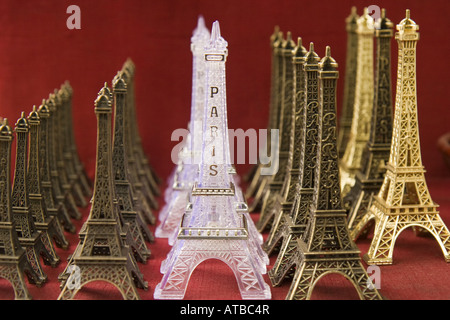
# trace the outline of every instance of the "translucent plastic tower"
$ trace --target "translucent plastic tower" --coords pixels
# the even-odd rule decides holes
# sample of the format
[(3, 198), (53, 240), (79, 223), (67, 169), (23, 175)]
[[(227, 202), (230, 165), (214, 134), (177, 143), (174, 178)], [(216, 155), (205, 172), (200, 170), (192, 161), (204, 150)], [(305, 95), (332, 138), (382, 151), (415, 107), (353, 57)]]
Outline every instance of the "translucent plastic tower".
[(203, 128), (197, 128), (203, 123), (204, 99), (204, 86), (205, 82), (204, 77), (204, 61), (203, 50), (210, 37), (210, 32), (206, 27), (203, 17), (200, 16), (196, 27), (191, 38), (191, 49), (193, 56), (192, 85), (191, 119), (188, 126), (189, 132), (178, 155), (178, 163), (168, 180), (168, 187), (165, 193), (165, 199), (166, 203), (159, 215), (160, 223), (156, 229), (155, 236), (159, 238), (167, 238), (175, 233), (179, 225), (188, 203), (188, 195), (198, 175), (198, 157), (201, 152), (201, 141), (202, 135), (197, 133)]
[(183, 217), (172, 249), (162, 264), (160, 271), (164, 274), (162, 280), (155, 289), (154, 299), (183, 299), (192, 271), (202, 262), (209, 259), (219, 259), (228, 265), (234, 272), (242, 299), (271, 299), (270, 287), (265, 283), (262, 275), (267, 271), (264, 257), (260, 253), (261, 249), (249, 225), (248, 216), (240, 205), (239, 200), (241, 196), (237, 195), (230, 163), (230, 155), (226, 108), (225, 63), (227, 55), (227, 43), (220, 35), (219, 22), (213, 24), (210, 40), (204, 51), (205, 71), (206, 80), (204, 114), (202, 137), (203, 144), (199, 169), (199, 176), (191, 191), (189, 205)]

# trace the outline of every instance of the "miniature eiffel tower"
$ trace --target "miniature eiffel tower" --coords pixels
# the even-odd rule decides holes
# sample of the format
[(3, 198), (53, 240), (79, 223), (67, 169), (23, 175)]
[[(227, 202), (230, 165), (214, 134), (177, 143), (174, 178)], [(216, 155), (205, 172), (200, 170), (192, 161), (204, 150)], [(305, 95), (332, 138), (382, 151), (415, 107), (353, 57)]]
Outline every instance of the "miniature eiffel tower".
[[(272, 55), (271, 72), (270, 102), (269, 113), (268, 133), (269, 132), (274, 129), (279, 129), (280, 107), (282, 83), (282, 73), (283, 69), (279, 66), (282, 66), (281, 45), (283, 42), (283, 34), (277, 25), (274, 31), (270, 38), (270, 43)], [(253, 212), (260, 208), (262, 197), (267, 176), (262, 174), (261, 170), (265, 165), (261, 163), (256, 164), (248, 175), (249, 185), (245, 194), (245, 199), (254, 198), (249, 208), (249, 212)], [(265, 146), (265, 155), (271, 147), (271, 139), (268, 139)]]
[(40, 151), (39, 156), (40, 162), (42, 194), (47, 212), (51, 216), (56, 217), (66, 231), (73, 233), (76, 231), (76, 227), (72, 222), (64, 201), (64, 196), (59, 184), (53, 175), (51, 177), (50, 160), (53, 157), (51, 153), (53, 141), (50, 137), (52, 136), (49, 129), (49, 122), (50, 112), (45, 98), (38, 110), (40, 119), (40, 145), (39, 143)]
[(202, 128), (204, 108), (205, 77), (204, 46), (208, 43), (210, 36), (210, 31), (206, 28), (203, 17), (200, 16), (196, 27), (191, 38), (191, 48), (193, 59), (191, 111), (191, 116), (189, 124), (189, 133), (186, 139), (186, 144), (179, 154), (180, 158), (165, 194), (166, 204), (161, 211), (159, 215), (160, 223), (156, 229), (155, 236), (162, 238), (166, 237), (170, 238), (177, 230), (188, 203), (189, 194), (194, 184), (198, 177), (198, 163), (197, 158), (201, 155), (202, 137), (201, 132)]
[(27, 273), (28, 277), (32, 279), (38, 279), (39, 277), (31, 266), (26, 256), (26, 252), (20, 244), (15, 227), (15, 223), (12, 218), (11, 207), (11, 146), (13, 138), (13, 134), (6, 118), (4, 118), (0, 128), (0, 220), (0, 277), (9, 281), (13, 288), (16, 300), (27, 300), (32, 298), (25, 283), (24, 274)]
[[(293, 79), (293, 101), (294, 107), (293, 120), (294, 124), (292, 128), (291, 137), (292, 141), (291, 146), (288, 167), (288, 174), (283, 184), (282, 191), (277, 196), (276, 202), (272, 213), (274, 220), (268, 237), (264, 245), (264, 251), (271, 253), (279, 240), (279, 232), (283, 226), (284, 222), (284, 215), (291, 213), (293, 203), (298, 191), (297, 186), (299, 182), (301, 171), (300, 165), (305, 162), (300, 159), (304, 156), (302, 149), (304, 145), (305, 119), (305, 106), (306, 92), (308, 91), (308, 102), (311, 102), (311, 90), (304, 90), (308, 79), (310, 84), (313, 80), (309, 76), (307, 80), (304, 68), (305, 64), (305, 59), (308, 52), (302, 45), (301, 38), (299, 38), (293, 53), (293, 62), (294, 66)], [(304, 168), (301, 172), (307, 172)], [(311, 61), (308, 61), (308, 68)], [(309, 89), (314, 89), (311, 85)]]
[(81, 218), (81, 214), (76, 205), (71, 188), (65, 167), (64, 161), (61, 161), (61, 145), (59, 141), (60, 135), (59, 137), (58, 111), (60, 104), (59, 97), (55, 94), (50, 94), (46, 102), (50, 115), (47, 121), (48, 131), (49, 155), (48, 159), (50, 167), (50, 173), (53, 185), (59, 185), (60, 192), (56, 195), (59, 201), (63, 201), (71, 218), (79, 220)]
[[(128, 76), (127, 81), (128, 91), (128, 95), (127, 105), (129, 105), (127, 114), (128, 116), (128, 121), (131, 125), (130, 130), (130, 140), (132, 143), (132, 149), (138, 162), (139, 174), (145, 181), (152, 193), (153, 197), (159, 196), (160, 192), (158, 184), (159, 184), (161, 180), (157, 175), (154, 169), (151, 167), (150, 162), (144, 151), (137, 121), (134, 84), (135, 82), (135, 75), (136, 69), (134, 64), (131, 59), (127, 59), (122, 68), (122, 69)], [(152, 203), (152, 208), (157, 209), (159, 204), (154, 199)]]
[(373, 107), (373, 44), (374, 30), (373, 19), (368, 13), (368, 9), (364, 8), (364, 14), (357, 20), (358, 52), (355, 97), (353, 114), (350, 135), (344, 155), (340, 161), (341, 183), (342, 197), (346, 195), (354, 184), (356, 171), (361, 168), (361, 161), (363, 150), (369, 138), (370, 132), (370, 123)]
[(35, 106), (28, 117), (29, 131), (29, 152), (27, 174), (27, 186), (30, 212), (37, 230), (41, 233), (41, 238), (44, 245), (52, 258), (52, 265), (59, 265), (60, 259), (53, 246), (53, 240), (57, 246), (62, 248), (67, 249), (69, 245), (57, 217), (52, 216), (47, 213), (41, 190), (41, 178), (39, 153), (40, 145), (40, 118)]
[(317, 163), (315, 177), (315, 190), (308, 224), (304, 234), (298, 240), (298, 249), (292, 259), (296, 269), (287, 298), (291, 300), (310, 299), (316, 281), (323, 275), (331, 272), (341, 274), (353, 283), (361, 299), (381, 299), (380, 295), (374, 286), (369, 286), (370, 282), (361, 262), (358, 248), (350, 238), (348, 232), (346, 218), (346, 213), (342, 206), (339, 181), (339, 170), (336, 137), (336, 87), (338, 75), (337, 64), (330, 54), (330, 47), (326, 47), (326, 55), (320, 63), (319, 79), (320, 83), (319, 134), (317, 153)]
[(116, 195), (120, 213), (123, 218), (124, 222), (129, 224), (131, 234), (137, 247), (138, 253), (142, 260), (146, 261), (151, 254), (145, 243), (145, 239), (152, 239), (151, 232), (135, 208), (137, 205), (135, 202), (134, 191), (129, 181), (128, 175), (129, 175), (127, 156), (124, 140), (124, 126), (125, 120), (124, 118), (125, 106), (127, 98), (127, 85), (123, 77), (123, 72), (119, 72), (113, 80), (113, 91), (115, 108), (114, 112), (114, 129), (113, 150), (112, 157), (114, 182)]
[[(89, 216), (80, 233), (80, 241), (68, 264), (79, 268), (65, 268), (71, 271), (70, 277), (64, 281), (61, 293), (58, 299), (72, 299), (85, 284), (92, 281), (106, 281), (117, 287), (124, 299), (140, 299), (136, 285), (147, 289), (147, 283), (142, 281), (142, 275), (137, 267), (128, 245), (123, 239), (122, 230), (114, 197), (114, 187), (112, 171), (111, 117), (112, 109), (109, 95), (100, 94), (95, 101), (95, 111), (97, 118), (97, 148), (96, 171), (93, 200)], [(79, 284), (74, 286), (71, 280), (72, 276), (79, 276)]]
[(338, 139), (337, 142), (339, 159), (343, 158), (348, 142), (351, 128), (355, 98), (356, 78), (358, 48), (357, 21), (359, 17), (357, 14), (356, 7), (352, 7), (351, 13), (346, 20), (347, 42), (347, 48), (345, 78), (343, 100), (342, 109), (339, 121)]
[(416, 75), (416, 46), (419, 39), (418, 26), (410, 17), (410, 11), (406, 9), (406, 17), (397, 26), (396, 38), (399, 45), (396, 99), (391, 149), (385, 177), (379, 193), (374, 198), (369, 211), (355, 227), (355, 234), (360, 233), (370, 220), (375, 219), (375, 230), (371, 245), (368, 252), (363, 258), (370, 264), (391, 264), (395, 242), (399, 234), (408, 227), (417, 227), (427, 231), (434, 236), (442, 250), (446, 261), (450, 262), (450, 232), (442, 220), (438, 212), (438, 205), (434, 203), (429, 193), (425, 177), (425, 172), (421, 159), (417, 110)]
[(28, 194), (27, 167), (28, 144), (29, 126), (23, 112), (21, 116), (16, 123), (15, 131), (17, 137), (15, 170), (11, 202), (12, 204), (12, 217), (16, 225), (16, 231), (18, 235), (19, 242), (26, 252), (26, 256), (34, 271), (39, 276), (34, 279), (36, 285), (40, 286), (47, 281), (47, 276), (43, 270), (40, 261), (40, 257), (42, 256), (45, 264), (49, 264), (56, 267), (60, 260), (54, 260), (54, 258), (45, 245), (42, 239), (42, 235), (37, 229), (35, 225), (31, 214)]
[(58, 114), (59, 118), (59, 125), (60, 161), (63, 162), (67, 173), (67, 176), (75, 202), (80, 207), (86, 207), (88, 203), (85, 198), (86, 197), (91, 195), (91, 191), (89, 183), (83, 169), (80, 172), (79, 165), (80, 167), (76, 145), (73, 141), (73, 132), (69, 132), (73, 129), (72, 124), (71, 101), (71, 97), (72, 93), (70, 85), (66, 82), (56, 93), (60, 98), (60, 105)]
[(391, 39), (393, 35), (393, 24), (385, 15), (385, 9), (381, 10), (381, 18), (376, 21), (375, 32), (377, 49), (374, 106), (371, 121), (370, 136), (362, 155), (362, 161), (361, 168), (356, 172), (355, 179), (355, 184), (344, 198), (344, 206), (349, 210), (348, 215), (348, 226), (354, 241), (356, 236), (352, 232), (353, 228), (366, 213), (370, 206), (372, 196), (377, 194), (382, 184), (386, 170), (386, 164), (389, 158), (392, 134), (392, 111), (391, 68)]
[(198, 182), (194, 184), (191, 195), (192, 206), (186, 212), (182, 219), (177, 239), (167, 257), (161, 266), (161, 271), (164, 275), (162, 280), (155, 289), (154, 298), (159, 299), (183, 299), (191, 273), (198, 264), (205, 260), (212, 259), (219, 259), (227, 264), (234, 272), (243, 299), (269, 299), (271, 295), (269, 286), (263, 281), (262, 272), (266, 269), (258, 260), (258, 253), (248, 228), (247, 217), (236, 208), (235, 187), (229, 173), (230, 166), (228, 132), (226, 113), (225, 70), (225, 63), (227, 55), (227, 42), (221, 37), (219, 25), (217, 21), (213, 24), (210, 41), (204, 52), (206, 75), (206, 80), (203, 139), (204, 143), (199, 167), (200, 171)]
[(283, 42), (281, 52), (283, 59), (283, 89), (281, 93), (281, 110), (279, 126), (280, 130), (280, 141), (279, 164), (278, 171), (274, 174), (269, 176), (263, 192), (263, 201), (260, 216), (257, 225), (258, 231), (262, 232), (271, 226), (274, 217), (272, 213), (276, 197), (281, 191), (284, 182), (288, 173), (288, 169), (289, 158), (293, 154), (289, 152), (292, 148), (293, 139), (291, 139), (292, 129), (294, 122), (293, 112), (294, 106), (292, 102), (293, 76), (292, 54), (295, 47), (295, 43), (292, 39), (289, 31), (286, 40)]
[(267, 252), (271, 253), (277, 249), (281, 241), (282, 241), (277, 258), (272, 268), (269, 272), (269, 277), (273, 285), (279, 285), (284, 278), (288, 276), (288, 272), (290, 268), (289, 262), (293, 254), (297, 249), (297, 240), (304, 232), (307, 226), (313, 199), (313, 195), (315, 188), (315, 168), (317, 165), (317, 160), (315, 156), (317, 152), (319, 138), (318, 134), (319, 124), (319, 66), (320, 58), (314, 50), (314, 45), (311, 41), (309, 50), (304, 57), (303, 71), (304, 101), (305, 108), (299, 116), (302, 117), (303, 127), (300, 144), (301, 148), (300, 160), (300, 175), (296, 187), (296, 195), (290, 213), (279, 217), (280, 220), (278, 229), (269, 235), (264, 247)]

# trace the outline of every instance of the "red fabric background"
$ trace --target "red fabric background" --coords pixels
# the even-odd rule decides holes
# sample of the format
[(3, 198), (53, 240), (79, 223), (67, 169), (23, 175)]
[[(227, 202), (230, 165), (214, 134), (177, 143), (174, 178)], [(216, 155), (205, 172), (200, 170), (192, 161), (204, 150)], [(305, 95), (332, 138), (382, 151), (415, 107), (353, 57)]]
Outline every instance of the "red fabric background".
[[(386, 9), (387, 15), (395, 24), (405, 17), (405, 8), (411, 9), (411, 18), (420, 25), (421, 39), (418, 44), (417, 67), (419, 119), (422, 155), (434, 200), (440, 204), (443, 218), (450, 226), (450, 172), (436, 146), (437, 138), (450, 130), (450, 115), (447, 104), (449, 61), (449, 20), (450, 4), (447, 0), (417, 1), (310, 1), (281, 0), (275, 1), (147, 0), (47, 1), (4, 0), (0, 2), (0, 116), (8, 117), (13, 125), (23, 110), (27, 113), (65, 80), (69, 80), (74, 90), (74, 123), (79, 152), (91, 177), (94, 173), (96, 142), (96, 124), (93, 103), (99, 90), (106, 80), (109, 84), (128, 56), (136, 63), (136, 97), (139, 126), (145, 150), (158, 174), (164, 179), (173, 167), (169, 154), (177, 142), (170, 141), (172, 130), (185, 128), (189, 119), (191, 86), (191, 65), (190, 38), (199, 14), (203, 15), (209, 28), (214, 20), (220, 20), (222, 34), (229, 44), (229, 56), (227, 66), (227, 91), (229, 128), (266, 128), (268, 114), (270, 75), (270, 59), (269, 38), (276, 24), (285, 32), (291, 31), (295, 40), (300, 35), (306, 45), (313, 40), (317, 54), (323, 57), (326, 45), (330, 45), (333, 57), (337, 60), (341, 74), (339, 92), (343, 90), (346, 42), (345, 21), (352, 5), (356, 5), (360, 14), (364, 6), (375, 4)], [(406, 233), (400, 236), (395, 266), (383, 267), (382, 293), (390, 299), (417, 299), (450, 298), (448, 267), (433, 239), (417, 238)], [(186, 299), (240, 299), (232, 273), (213, 261), (198, 266), (191, 279)], [(143, 269), (151, 288), (148, 292), (141, 292), (144, 299), (152, 299), (154, 286), (160, 281), (159, 265), (169, 249), (165, 240), (159, 240), (150, 246), (154, 256)], [(42, 288), (29, 287), (35, 299), (55, 299), (59, 291), (56, 276), (64, 268), (65, 262), (57, 269), (45, 268), (51, 281)], [(81, 30), (68, 30), (66, 8), (73, 3), (81, 8)], [(110, 285), (105, 293), (99, 291), (98, 285), (91, 285), (81, 293), (91, 298), (121, 298)], [(326, 288), (318, 297), (355, 298), (355, 292), (344, 283), (350, 294), (330, 294)], [(272, 289), (273, 299), (284, 299), (289, 285)], [(397, 46), (393, 39), (393, 90), (395, 94)], [(1, 282), (0, 298), (11, 298), (7, 284)], [(71, 236), (71, 246), (67, 252), (60, 252), (64, 259), (77, 243), (77, 236)], [(338, 292), (343, 282), (330, 277), (330, 281)], [(250, 167), (241, 165), (236, 168), (242, 175)], [(363, 254), (367, 250), (369, 241), (360, 243)], [(338, 111), (343, 97), (340, 93)]]

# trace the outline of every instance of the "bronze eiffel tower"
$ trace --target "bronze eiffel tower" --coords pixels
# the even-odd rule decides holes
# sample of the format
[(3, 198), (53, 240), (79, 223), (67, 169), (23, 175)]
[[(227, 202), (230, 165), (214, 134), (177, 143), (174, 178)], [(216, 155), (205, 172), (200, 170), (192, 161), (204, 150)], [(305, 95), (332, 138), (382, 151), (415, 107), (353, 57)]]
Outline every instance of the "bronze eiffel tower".
[(317, 162), (315, 155), (317, 152), (319, 136), (318, 137), (319, 121), (319, 66), (320, 58), (314, 50), (314, 45), (311, 41), (309, 51), (305, 54), (303, 69), (305, 99), (304, 103), (305, 107), (302, 113), (303, 131), (301, 136), (300, 175), (296, 187), (296, 195), (290, 213), (281, 217), (280, 226), (281, 226), (275, 234), (269, 238), (270, 243), (266, 244), (265, 249), (270, 253), (277, 249), (282, 240), (277, 259), (268, 274), (273, 285), (279, 285), (284, 278), (288, 276), (290, 267), (289, 262), (293, 254), (297, 249), (297, 240), (305, 231), (308, 221), (313, 198), (315, 178), (315, 169)]
[(41, 187), (41, 176), (39, 152), (40, 148), (40, 116), (34, 105), (32, 110), (28, 117), (29, 131), (29, 152), (27, 174), (27, 186), (30, 209), (31, 214), (37, 230), (41, 233), (41, 239), (47, 250), (52, 255), (52, 264), (59, 264), (60, 259), (53, 246), (53, 240), (57, 246), (62, 248), (67, 249), (69, 245), (62, 228), (57, 218), (48, 214), (42, 194)]
[(398, 43), (398, 66), (394, 121), (390, 154), (383, 183), (378, 194), (374, 198), (368, 212), (355, 227), (354, 234), (359, 234), (373, 218), (375, 220), (375, 228), (373, 238), (368, 253), (363, 257), (367, 262), (373, 264), (391, 264), (395, 242), (399, 234), (408, 227), (420, 228), (429, 232), (437, 241), (444, 255), (446, 261), (450, 262), (450, 233), (447, 227), (440, 217), (437, 204), (432, 200), (426, 183), (425, 172), (422, 162), (420, 150), (417, 104), (416, 79), (416, 47), (419, 39), (418, 26), (410, 17), (410, 11), (406, 9), (406, 16), (397, 26), (397, 32), (395, 36)]
[[(130, 129), (132, 145), (140, 169), (139, 173), (141, 177), (143, 177), (148, 185), (150, 190), (155, 197), (160, 195), (159, 185), (161, 181), (156, 172), (152, 167), (149, 160), (144, 151), (138, 125), (137, 118), (135, 96), (135, 79), (136, 67), (131, 59), (127, 59), (121, 69), (128, 75), (127, 83), (128, 83), (128, 95), (127, 105), (129, 105), (128, 112), (129, 122), (132, 126)], [(158, 209), (158, 204), (157, 202), (152, 205), (154, 209)]]
[(374, 286), (370, 286), (369, 278), (363, 267), (358, 249), (349, 236), (346, 219), (346, 212), (343, 208), (340, 190), (340, 186), (336, 134), (336, 88), (338, 75), (337, 64), (330, 54), (330, 47), (326, 47), (326, 56), (320, 61), (319, 80), (320, 84), (319, 111), (319, 138), (316, 153), (315, 186), (309, 221), (305, 232), (298, 240), (298, 249), (292, 257), (292, 264), (297, 267), (286, 299), (310, 299), (316, 281), (323, 275), (329, 273), (337, 273), (341, 274), (353, 283), (361, 299), (381, 299), (380, 295)]
[(293, 50), (295, 47), (295, 43), (292, 39), (290, 31), (288, 32), (286, 40), (282, 44), (281, 49), (283, 77), (283, 89), (281, 93), (281, 104), (279, 124), (280, 131), (279, 148), (279, 155), (278, 159), (279, 163), (278, 170), (275, 174), (269, 176), (263, 190), (263, 199), (261, 211), (257, 227), (260, 232), (270, 227), (273, 222), (274, 217), (272, 213), (276, 197), (281, 190), (285, 179), (288, 173), (288, 168), (291, 146), (291, 129), (293, 125), (293, 105), (292, 100), (293, 80), (293, 67), (292, 60)]
[(40, 119), (40, 142), (39, 146), (40, 151), (39, 156), (40, 162), (42, 195), (44, 200), (46, 209), (49, 215), (57, 218), (65, 230), (71, 233), (75, 233), (76, 229), (75, 225), (72, 222), (64, 201), (64, 196), (57, 179), (51, 175), (50, 163), (53, 158), (52, 147), (53, 141), (49, 128), (49, 122), (50, 112), (45, 98), (38, 110)]
[[(282, 73), (282, 68), (280, 68), (282, 56), (280, 48), (283, 41), (283, 34), (277, 25), (274, 31), (270, 38), (270, 43), (272, 55), (271, 70), (270, 104), (269, 111), (268, 131), (270, 134), (272, 129), (279, 129), (280, 105), (280, 96)], [(253, 198), (254, 199), (249, 207), (249, 211), (252, 212), (260, 208), (265, 180), (267, 176), (261, 174), (261, 169), (264, 164), (259, 163), (253, 167), (245, 179), (250, 182), (245, 194), (246, 199)], [(266, 152), (270, 150), (271, 139), (267, 139), (265, 149), (266, 147)]]
[(291, 143), (290, 154), (288, 164), (288, 174), (283, 184), (282, 191), (277, 196), (276, 202), (274, 206), (272, 214), (274, 219), (269, 235), (263, 247), (266, 252), (271, 253), (280, 240), (279, 235), (284, 223), (284, 216), (290, 213), (297, 193), (297, 187), (301, 172), (301, 159), (303, 156), (302, 149), (304, 145), (305, 117), (305, 102), (306, 96), (305, 92), (308, 91), (309, 95), (308, 97), (311, 98), (311, 91), (306, 90), (306, 84), (307, 82), (305, 70), (304, 70), (306, 58), (308, 52), (302, 45), (301, 38), (298, 38), (297, 44), (293, 52), (293, 97), (294, 113), (292, 114), (294, 124), (291, 129)]
[[(65, 92), (63, 98), (63, 111), (65, 115), (65, 121), (63, 126), (66, 130), (66, 137), (64, 153), (65, 154), (64, 158), (72, 162), (72, 165), (75, 169), (75, 173), (77, 177), (75, 181), (79, 186), (84, 196), (90, 198), (92, 195), (92, 182), (86, 172), (83, 164), (79, 157), (79, 154), (77, 149), (77, 145), (74, 132), (72, 116), (73, 114), (72, 108), (73, 90), (69, 82), (67, 80), (60, 88)], [(87, 205), (87, 202), (86, 205), (81, 204), (83, 207)]]
[(27, 300), (32, 298), (25, 283), (24, 273), (31, 279), (30, 283), (40, 278), (36, 273), (27, 259), (25, 250), (20, 244), (12, 216), (11, 199), (11, 146), (13, 138), (13, 133), (8, 123), (8, 121), (5, 117), (0, 127), (0, 221), (0, 277), (9, 281), (13, 288), (16, 300)]
[(48, 158), (50, 169), (50, 177), (56, 191), (56, 196), (59, 201), (63, 202), (66, 209), (71, 218), (77, 219), (81, 219), (81, 214), (77, 207), (74, 199), (66, 172), (64, 161), (61, 161), (60, 154), (61, 156), (61, 145), (59, 142), (59, 131), (58, 116), (59, 98), (54, 94), (50, 94), (45, 103), (48, 108), (50, 115), (47, 120), (47, 127), (48, 131), (47, 140), (49, 151)]
[(69, 88), (67, 82), (58, 90), (54, 93), (59, 97), (60, 103), (59, 109), (57, 113), (58, 115), (58, 122), (59, 142), (60, 146), (59, 151), (59, 161), (63, 163), (66, 171), (68, 182), (71, 187), (70, 189), (74, 198), (75, 202), (78, 207), (86, 207), (88, 203), (85, 198), (86, 196), (85, 192), (89, 190), (83, 190), (83, 185), (80, 179), (81, 176), (78, 171), (75, 158), (76, 148), (77, 147), (71, 148), (72, 140), (72, 135), (69, 130), (73, 130), (71, 124), (72, 122), (70, 106), (71, 101), (71, 91)]
[(344, 198), (344, 206), (349, 210), (348, 215), (348, 226), (354, 241), (357, 236), (351, 232), (360, 219), (366, 214), (372, 200), (372, 196), (377, 194), (382, 184), (386, 170), (386, 164), (389, 159), (393, 125), (392, 112), (391, 67), (391, 39), (393, 35), (393, 23), (385, 16), (385, 9), (382, 9), (380, 18), (376, 22), (375, 30), (376, 44), (376, 74), (374, 102), (369, 139), (362, 155), (361, 169), (356, 172), (355, 179), (355, 184)]
[(355, 98), (356, 78), (358, 47), (357, 24), (358, 17), (356, 7), (351, 7), (351, 14), (347, 17), (346, 21), (347, 41), (346, 62), (344, 89), (342, 108), (339, 120), (338, 140), (337, 140), (339, 160), (343, 158), (350, 134)]
[(17, 139), (16, 148), (16, 156), (12, 195), (11, 199), (12, 207), (12, 218), (15, 223), (18, 236), (19, 242), (26, 252), (26, 256), (28, 261), (31, 265), (37, 277), (31, 280), (38, 286), (40, 286), (47, 281), (47, 276), (42, 268), (40, 261), (42, 255), (44, 263), (56, 267), (60, 260), (54, 260), (54, 258), (45, 245), (42, 239), (42, 235), (37, 229), (35, 225), (31, 214), (28, 194), (27, 179), (27, 166), (28, 146), (29, 124), (23, 113), (16, 123), (15, 130)]
[[(74, 268), (65, 268), (70, 271), (70, 276), (64, 281), (59, 299), (73, 299), (77, 292), (87, 283), (93, 281), (106, 281), (117, 287), (124, 299), (140, 299), (137, 287), (147, 289), (148, 284), (143, 280), (127, 242), (124, 241), (123, 230), (121, 226), (120, 219), (115, 201), (112, 161), (111, 122), (112, 109), (109, 95), (100, 94), (95, 101), (95, 111), (97, 118), (98, 133), (97, 138), (97, 150), (96, 171), (92, 204), (89, 216), (80, 233), (80, 241), (69, 263)], [(131, 242), (131, 237), (127, 237)], [(74, 278), (79, 280), (74, 282)]]
[(131, 234), (137, 246), (137, 250), (141, 260), (146, 261), (151, 254), (145, 243), (144, 233), (147, 239), (152, 238), (151, 232), (135, 208), (138, 205), (134, 196), (134, 192), (129, 180), (129, 174), (124, 135), (125, 113), (124, 115), (127, 98), (127, 85), (123, 77), (123, 72), (119, 72), (113, 80), (114, 110), (114, 131), (112, 161), (113, 165), (115, 191), (120, 212), (125, 223), (129, 224)]

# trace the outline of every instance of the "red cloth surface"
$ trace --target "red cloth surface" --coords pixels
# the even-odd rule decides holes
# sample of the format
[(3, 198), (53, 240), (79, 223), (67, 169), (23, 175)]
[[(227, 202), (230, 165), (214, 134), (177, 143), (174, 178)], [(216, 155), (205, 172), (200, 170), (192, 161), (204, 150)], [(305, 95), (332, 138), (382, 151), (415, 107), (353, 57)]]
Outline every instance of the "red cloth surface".
[[(361, 15), (364, 6), (372, 5), (372, 1), (298, 1), (292, 0), (270, 1), (134, 0), (21, 1), (5, 0), (0, 3), (0, 116), (9, 118), (12, 126), (23, 110), (27, 113), (65, 80), (69, 80), (74, 90), (73, 117), (79, 153), (90, 176), (94, 176), (96, 144), (96, 120), (92, 104), (105, 81), (110, 82), (128, 56), (136, 63), (136, 96), (138, 123), (144, 147), (152, 165), (161, 178), (165, 179), (174, 166), (170, 158), (171, 150), (178, 143), (169, 140), (174, 129), (186, 127), (190, 115), (192, 59), (190, 49), (190, 38), (199, 14), (203, 15), (209, 28), (214, 20), (219, 20), (223, 37), (228, 41), (229, 55), (227, 66), (227, 92), (229, 127), (234, 129), (265, 128), (267, 124), (270, 80), (270, 56), (269, 39), (275, 25), (279, 25), (282, 31), (291, 31), (294, 39), (301, 35), (305, 46), (313, 40), (317, 54), (323, 57), (326, 45), (330, 45), (332, 56), (339, 62), (338, 115), (342, 98), (346, 44), (345, 20), (354, 4)], [(450, 2), (444, 0), (428, 1), (380, 1), (376, 5), (386, 8), (387, 16), (396, 24), (403, 19), (407, 8), (411, 9), (411, 18), (419, 24), (421, 36), (417, 53), (417, 76), (419, 119), (422, 156), (432, 197), (440, 206), (442, 218), (450, 226), (450, 174), (436, 145), (437, 139), (450, 130), (450, 115), (447, 104), (449, 60), (447, 56), (450, 44), (448, 40)], [(450, 299), (449, 264), (445, 263), (441, 252), (434, 239), (417, 237), (407, 230), (397, 240), (393, 266), (381, 266), (382, 274), (381, 293), (388, 299)], [(233, 275), (222, 262), (208, 261), (200, 265), (193, 273), (185, 299), (241, 299)], [(141, 299), (152, 299), (155, 286), (160, 280), (159, 266), (170, 248), (165, 239), (157, 239), (150, 247), (152, 255), (147, 264), (140, 266), (151, 288), (146, 292), (140, 290)], [(63, 261), (58, 268), (44, 267), (50, 281), (41, 288), (27, 285), (34, 299), (56, 299), (59, 293), (58, 274), (64, 269), (66, 257), (73, 251), (78, 242), (77, 235), (67, 235), (71, 245), (67, 251), (58, 250)], [(312, 298), (348, 299), (357, 298), (356, 291), (341, 277), (327, 276), (319, 284)], [(102, 299), (121, 299), (119, 292), (109, 284), (92, 283), (81, 290), (77, 298)], [(70, 30), (66, 28), (67, 6), (77, 4), (81, 10), (81, 30)], [(392, 40), (392, 87), (395, 95), (397, 57), (397, 44)], [(278, 288), (272, 288), (273, 299), (284, 299), (289, 288), (288, 282)], [(0, 298), (11, 299), (13, 295), (8, 283), (0, 279)], [(366, 253), (371, 240), (357, 241), (362, 253)], [(238, 173), (245, 174), (250, 165), (237, 165)], [(77, 231), (83, 222), (77, 221)], [(89, 208), (83, 211), (86, 219)], [(251, 214), (256, 221), (257, 214)]]

